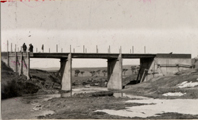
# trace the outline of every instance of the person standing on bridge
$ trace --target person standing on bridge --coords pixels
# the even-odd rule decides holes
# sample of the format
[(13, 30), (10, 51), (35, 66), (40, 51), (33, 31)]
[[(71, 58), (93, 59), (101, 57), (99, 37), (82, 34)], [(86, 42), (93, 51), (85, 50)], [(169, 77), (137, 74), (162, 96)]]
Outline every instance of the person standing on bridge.
[(24, 43), (22, 47), (23, 47), (23, 52), (26, 52), (27, 48), (26, 44)]
[(29, 52), (33, 52), (33, 45), (31, 44), (29, 44)]
[(42, 49), (41, 47), (43, 53), (44, 51), (44, 45), (42, 43)]

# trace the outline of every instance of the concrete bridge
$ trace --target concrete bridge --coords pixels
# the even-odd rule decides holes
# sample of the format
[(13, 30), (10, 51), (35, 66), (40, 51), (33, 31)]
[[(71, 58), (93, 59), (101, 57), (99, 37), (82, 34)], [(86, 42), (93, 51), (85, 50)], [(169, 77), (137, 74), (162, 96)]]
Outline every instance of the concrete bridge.
[(62, 81), (62, 90), (65, 91), (71, 91), (72, 89), (72, 59), (77, 58), (99, 59), (107, 59), (107, 65), (108, 83), (107, 85), (108, 89), (112, 89), (119, 90), (123, 88), (122, 83), (122, 60), (125, 59), (140, 59), (140, 68), (137, 79), (141, 82), (157, 76), (163, 76), (173, 74), (176, 72), (183, 70), (190, 69), (192, 65), (191, 60), (191, 54), (149, 54), (115, 53), (34, 53), (26, 52), (28, 53), (18, 52), (2, 52), (2, 61), (3, 61), (16, 72), (18, 72), (20, 75), (23, 74), (29, 79), (30, 59), (35, 58), (53, 58), (60, 59), (60, 70)]

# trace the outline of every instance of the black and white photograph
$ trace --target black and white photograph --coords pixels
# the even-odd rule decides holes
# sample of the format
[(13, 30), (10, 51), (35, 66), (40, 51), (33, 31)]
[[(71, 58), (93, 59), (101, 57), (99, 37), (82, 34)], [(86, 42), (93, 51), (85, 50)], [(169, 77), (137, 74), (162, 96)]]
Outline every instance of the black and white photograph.
[(1, 119), (5, 120), (10, 119), (198, 119), (198, 10), (198, 0), (1, 0), (1, 48), (1, 67), (0, 71), (1, 75)]

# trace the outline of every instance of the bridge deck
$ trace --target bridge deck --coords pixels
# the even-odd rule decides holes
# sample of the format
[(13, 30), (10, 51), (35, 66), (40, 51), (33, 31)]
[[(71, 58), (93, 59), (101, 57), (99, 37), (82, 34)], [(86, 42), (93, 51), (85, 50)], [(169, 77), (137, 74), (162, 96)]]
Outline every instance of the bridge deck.
[[(191, 54), (158, 54), (160, 53), (156, 54), (134, 54), (126, 53), (122, 53), (122, 58), (127, 59), (131, 59), (148, 58), (152, 58), (156, 57), (165, 58), (191, 58)], [(120, 53), (71, 53), (72, 54), (72, 58), (88, 58), (105, 59), (118, 58), (119, 54)], [(30, 53), (30, 58), (59, 58), (57, 59), (63, 58), (67, 58), (70, 53), (34, 53)], [(6, 52), (1, 52), (1, 56), (6, 56), (9, 54)], [(9, 56), (16, 56), (15, 52), (10, 52)], [(17, 56), (19, 56), (22, 54), (19, 52), (17, 52)], [(24, 57), (27, 53), (23, 53)]]
[[(119, 54), (117, 53), (118, 54), (114, 53), (72, 53), (72, 58), (89, 58), (106, 59), (117, 58)], [(33, 57), (32, 55), (31, 58), (67, 58), (67, 57), (69, 53), (33, 53)], [(124, 54), (126, 53), (122, 54), (122, 58), (152, 58), (156, 56), (156, 54)]]

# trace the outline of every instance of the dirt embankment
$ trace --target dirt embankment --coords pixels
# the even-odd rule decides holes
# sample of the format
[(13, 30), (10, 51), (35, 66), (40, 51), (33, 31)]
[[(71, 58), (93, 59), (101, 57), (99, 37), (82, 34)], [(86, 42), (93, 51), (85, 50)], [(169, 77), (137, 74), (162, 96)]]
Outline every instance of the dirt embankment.
[(13, 72), (13, 70), (11, 68), (7, 67), (5, 63), (3, 62), (1, 62), (2, 71), (1, 75), (2, 75), (1, 81), (2, 81), (1, 87), (1, 91), (2, 99), (4, 99), (14, 97), (21, 96), (25, 94), (32, 94), (36, 92), (40, 89), (39, 86), (35, 85), (32, 81), (27, 81), (25, 76), (19, 76), (17, 73)]
[[(179, 72), (174, 75), (170, 76), (164, 76), (152, 79), (142, 83), (134, 85), (130, 85), (126, 87), (127, 88), (123, 90), (123, 92), (130, 93), (136, 95), (141, 95), (149, 97), (158, 98), (180, 98), (193, 99), (197, 99), (198, 97), (198, 71), (197, 69), (193, 69), (191, 70), (183, 71)], [(174, 95), (174, 93), (181, 93), (181, 96)], [(169, 93), (173, 96), (168, 96), (164, 94)]]
[(22, 75), (20, 77), (18, 73), (16, 73), (3, 62), (1, 60), (2, 74), (2, 79), (1, 77), (2, 82), (2, 86), (1, 90), (2, 98), (3, 99), (14, 97), (22, 96), (28, 94), (36, 94), (34, 93), (40, 94), (53, 93), (57, 92), (58, 89), (60, 89), (60, 80), (55, 76), (51, 73), (45, 71), (37, 70), (30, 70), (31, 78), (30, 80), (27, 80), (26, 76)]

